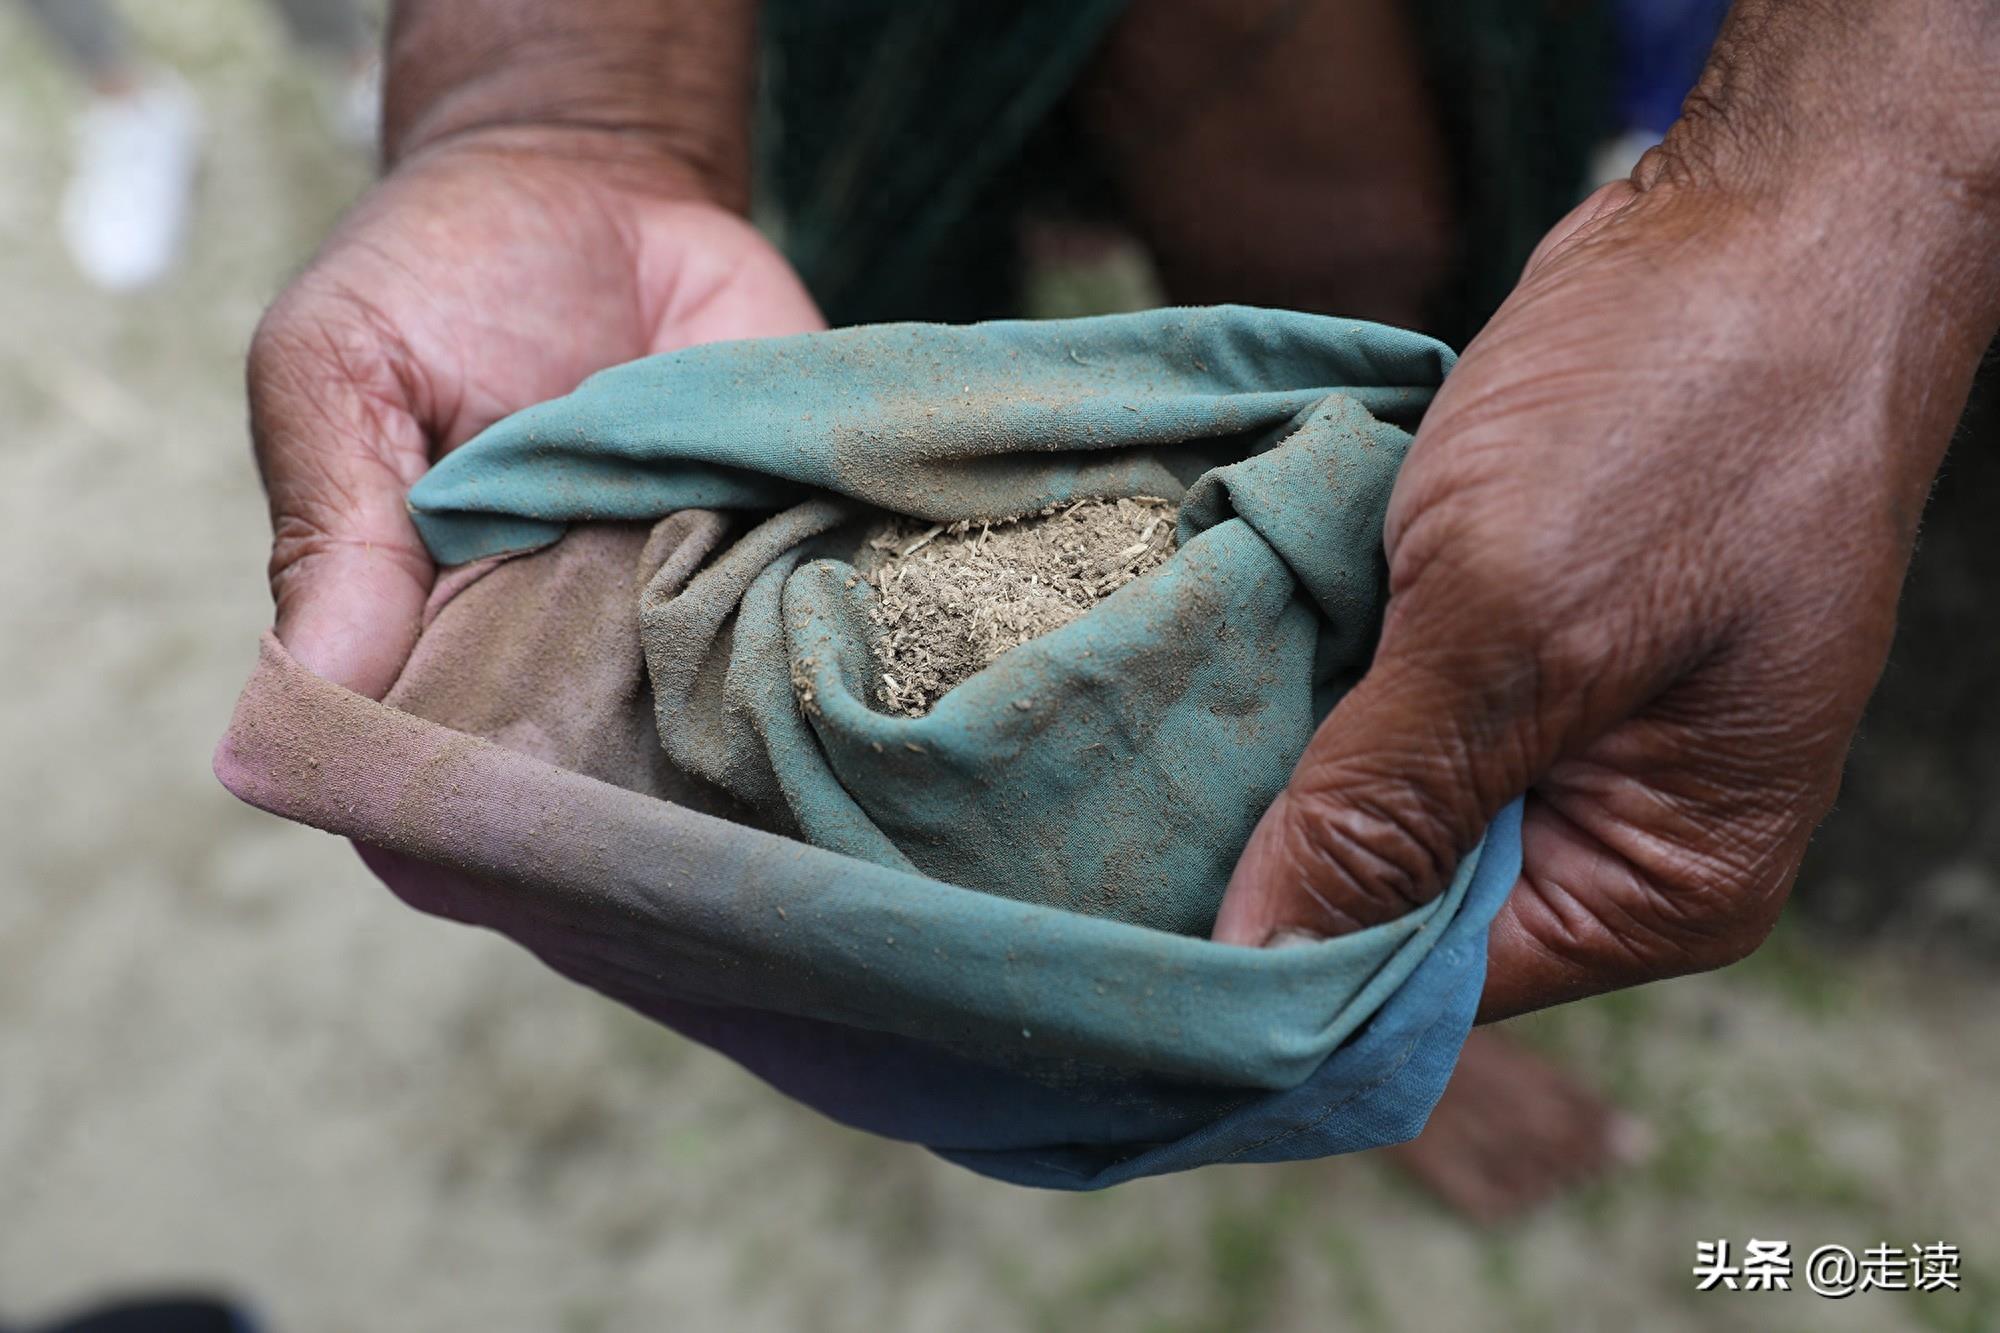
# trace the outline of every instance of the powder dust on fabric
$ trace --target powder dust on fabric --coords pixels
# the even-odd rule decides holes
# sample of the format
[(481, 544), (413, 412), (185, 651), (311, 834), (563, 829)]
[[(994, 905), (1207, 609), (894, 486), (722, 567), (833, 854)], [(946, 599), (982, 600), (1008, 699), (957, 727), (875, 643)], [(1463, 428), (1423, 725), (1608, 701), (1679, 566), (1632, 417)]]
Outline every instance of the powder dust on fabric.
[(883, 558), (867, 578), (879, 594), (868, 615), (880, 630), (872, 647), (881, 671), (876, 701), (889, 713), (921, 717), (947, 692), (1014, 647), (1067, 625), (1120, 587), (1162, 564), (1175, 549), (1176, 508), (1167, 500), (1144, 496), (1111, 500), (1089, 499), (1015, 518), (927, 526), (904, 518), (885, 524), (868, 542)]

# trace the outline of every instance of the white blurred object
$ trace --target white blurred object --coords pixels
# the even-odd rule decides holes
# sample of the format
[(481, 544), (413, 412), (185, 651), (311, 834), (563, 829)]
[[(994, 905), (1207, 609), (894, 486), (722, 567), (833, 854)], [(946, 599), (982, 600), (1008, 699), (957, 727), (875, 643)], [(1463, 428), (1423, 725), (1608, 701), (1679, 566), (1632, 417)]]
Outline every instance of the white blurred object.
[(1646, 129), (1632, 129), (1600, 145), (1592, 161), (1590, 179), (1592, 188), (1629, 177), (1643, 155), (1662, 141), (1662, 135)]
[(162, 71), (150, 74), (134, 93), (96, 96), (78, 121), (76, 159), (61, 209), (61, 235), (79, 269), (92, 283), (111, 291), (133, 290), (159, 280), (182, 253), (200, 148), (201, 116), (194, 95), (176, 75)]
[(380, 128), (383, 91), (382, 86), (382, 67), (379, 59), (370, 59), (360, 67), (344, 73), (327, 89), (324, 100), (324, 110), (327, 121), (334, 134), (343, 142), (356, 147), (372, 147), (376, 144)]

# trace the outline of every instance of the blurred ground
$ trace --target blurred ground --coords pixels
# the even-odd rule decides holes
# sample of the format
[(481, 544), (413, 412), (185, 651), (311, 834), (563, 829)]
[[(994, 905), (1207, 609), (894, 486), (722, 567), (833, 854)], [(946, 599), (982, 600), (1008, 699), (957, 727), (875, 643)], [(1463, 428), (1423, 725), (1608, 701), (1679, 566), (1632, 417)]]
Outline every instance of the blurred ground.
[[(165, 1281), (219, 1286), (266, 1310), (273, 1330), (995, 1329), (2000, 1329), (2000, 1047), (1990, 1035), (2000, 979), (1926, 937), (1841, 944), (1791, 926), (1744, 968), (1548, 1014), (1517, 1029), (1651, 1123), (1651, 1162), (1518, 1227), (1475, 1235), (1371, 1161), (1214, 1171), (1077, 1199), (993, 1186), (906, 1148), (849, 1134), (778, 1098), (727, 1064), (564, 984), (503, 942), (409, 913), (375, 885), (343, 844), (238, 807), (209, 778), (208, 759), (265, 618), (262, 511), (241, 428), (239, 354), (261, 306), (367, 175), (330, 145), (262, 10), (244, 0), (129, 7), (199, 85), (214, 134), (190, 268), (157, 293), (114, 301), (73, 279), (50, 235), (69, 94), (10, 12), (0, 15), (0, 462), (0, 962), (0, 1318), (35, 1318), (106, 1291)], [(1968, 1290), (1956, 1296), (1693, 1293), (1695, 1241), (1754, 1236), (1812, 1246), (1947, 1241), (1964, 1247)], [(1886, 759), (1861, 784), (1943, 818), (1981, 819), (1948, 765), (1902, 780)], [(1901, 901), (1881, 850), (1815, 869), (1846, 901)], [(1850, 819), (1828, 837), (1881, 842)]]

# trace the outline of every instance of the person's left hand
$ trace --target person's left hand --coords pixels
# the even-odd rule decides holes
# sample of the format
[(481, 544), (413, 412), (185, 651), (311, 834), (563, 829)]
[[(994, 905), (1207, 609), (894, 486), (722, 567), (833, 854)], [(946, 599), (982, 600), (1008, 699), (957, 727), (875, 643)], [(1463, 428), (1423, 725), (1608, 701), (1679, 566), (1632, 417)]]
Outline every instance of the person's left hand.
[(1378, 654), (1366, 676), (1329, 716), (1240, 858), (1213, 935), (1247, 946), (1344, 933), (1394, 917), (1442, 892), (1458, 861), (1505, 802), (1527, 792), (1523, 874), (1492, 929), (1484, 1018), (1734, 961), (1756, 947), (1774, 923), (1814, 827), (1834, 798), (1848, 743), (1884, 661), (1919, 513), (1991, 326), (1938, 298), (1933, 254), (1872, 249), (1735, 197), (1664, 182), (1643, 193), (1622, 182), (1597, 194), (1546, 241), (1516, 291), (1443, 386), (1414, 443), (1387, 515), (1390, 598)]

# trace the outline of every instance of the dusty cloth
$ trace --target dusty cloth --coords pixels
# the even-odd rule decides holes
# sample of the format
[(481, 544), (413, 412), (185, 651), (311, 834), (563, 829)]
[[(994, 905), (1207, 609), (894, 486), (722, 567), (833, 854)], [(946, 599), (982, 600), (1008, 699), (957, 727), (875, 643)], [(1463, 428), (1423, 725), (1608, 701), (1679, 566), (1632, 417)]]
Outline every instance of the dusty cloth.
[[(379, 706), (310, 677), (270, 640), (217, 766), (245, 799), (369, 843), (371, 864), (419, 907), (501, 929), (566, 973), (731, 1054), (774, 1083), (848, 1123), (925, 1143), (976, 1169), (1024, 1183), (1081, 1188), (1217, 1160), (1280, 1160), (1392, 1143), (1420, 1129), (1468, 1029), (1483, 975), (1483, 931), (1518, 870), (1517, 811), (1506, 814), (1440, 899), (1396, 922), (1341, 939), (1265, 952), (1203, 939), (1237, 853), (1323, 714), (1365, 666), (1381, 598), (1380, 516), (1403, 444), (1450, 357), (1428, 339), (1344, 321), (1226, 308), (1061, 323), (876, 328), (692, 350), (603, 373), (569, 396), (505, 421), (445, 462), (411, 494), (422, 531), (450, 572), (403, 678)], [(1088, 496), (1161, 496), (1180, 505), (1175, 554), (1062, 629), (1006, 653), (916, 718), (878, 712), (865, 563), (884, 511), (937, 523), (1026, 513)]]

